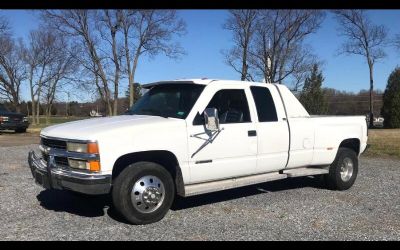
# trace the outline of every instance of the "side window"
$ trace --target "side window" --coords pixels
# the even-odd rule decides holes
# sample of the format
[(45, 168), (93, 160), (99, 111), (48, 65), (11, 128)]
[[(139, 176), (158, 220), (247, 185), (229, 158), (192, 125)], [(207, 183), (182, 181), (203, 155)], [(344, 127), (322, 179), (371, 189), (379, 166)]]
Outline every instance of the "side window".
[[(220, 124), (239, 123), (251, 122), (249, 108), (247, 99), (244, 90), (240, 89), (228, 89), (226, 90), (221, 90), (215, 93), (209, 104), (208, 103), (207, 108), (215, 108), (218, 110), (218, 114), (220, 122)], [(204, 121), (203, 114), (197, 114), (193, 122), (193, 125), (203, 125)]]
[(257, 111), (258, 117), (259, 122), (271, 122), (278, 121), (275, 105), (269, 89), (264, 87), (259, 87), (254, 86), (250, 87), (256, 107)]

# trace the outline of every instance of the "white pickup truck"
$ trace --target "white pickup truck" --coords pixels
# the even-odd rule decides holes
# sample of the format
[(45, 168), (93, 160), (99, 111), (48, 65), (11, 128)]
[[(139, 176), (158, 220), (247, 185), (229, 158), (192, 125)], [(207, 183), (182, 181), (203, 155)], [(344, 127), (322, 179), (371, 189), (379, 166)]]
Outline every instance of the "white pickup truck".
[(364, 116), (332, 117), (310, 116), (292, 93), (284, 85), (239, 81), (194, 79), (190, 80), (163, 81), (144, 85), (149, 90), (132, 108), (123, 115), (113, 117), (95, 118), (52, 126), (42, 130), (39, 156), (33, 151), (29, 152), (28, 161), (33, 175), (37, 183), (48, 189), (62, 189), (91, 195), (111, 193), (114, 206), (131, 224), (148, 224), (162, 219), (169, 210), (176, 194), (184, 197), (297, 176), (323, 175), (328, 187), (337, 190), (346, 190), (354, 184), (358, 170), (358, 157), (367, 147), (367, 124)]

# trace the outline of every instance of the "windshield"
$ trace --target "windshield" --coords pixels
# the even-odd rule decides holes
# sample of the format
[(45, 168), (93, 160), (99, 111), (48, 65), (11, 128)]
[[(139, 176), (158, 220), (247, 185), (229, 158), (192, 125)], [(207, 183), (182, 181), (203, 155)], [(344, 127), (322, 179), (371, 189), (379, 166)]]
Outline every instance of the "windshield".
[(126, 114), (131, 115), (149, 115), (185, 119), (191, 110), (204, 88), (204, 85), (188, 84), (170, 84), (157, 85), (145, 93), (143, 97), (138, 100)]

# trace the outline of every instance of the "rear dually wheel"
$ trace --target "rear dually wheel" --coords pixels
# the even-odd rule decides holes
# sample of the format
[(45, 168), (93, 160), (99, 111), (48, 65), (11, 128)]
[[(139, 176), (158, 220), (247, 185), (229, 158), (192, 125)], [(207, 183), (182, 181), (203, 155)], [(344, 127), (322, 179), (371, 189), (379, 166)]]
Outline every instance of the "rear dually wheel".
[(356, 153), (354, 150), (347, 148), (339, 148), (337, 155), (334, 161), (331, 165), (329, 170), (329, 174), (325, 176), (325, 179), (329, 188), (335, 190), (346, 190), (350, 188), (354, 183), (358, 173), (358, 158)]

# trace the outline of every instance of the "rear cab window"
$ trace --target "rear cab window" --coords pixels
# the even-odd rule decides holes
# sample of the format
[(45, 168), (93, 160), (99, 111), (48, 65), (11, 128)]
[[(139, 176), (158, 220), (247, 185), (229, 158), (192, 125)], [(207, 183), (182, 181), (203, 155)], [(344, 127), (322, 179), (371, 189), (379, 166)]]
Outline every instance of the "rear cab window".
[(271, 94), (268, 88), (264, 87), (252, 86), (250, 88), (255, 104), (259, 122), (274, 122), (278, 121), (278, 118), (276, 108)]

